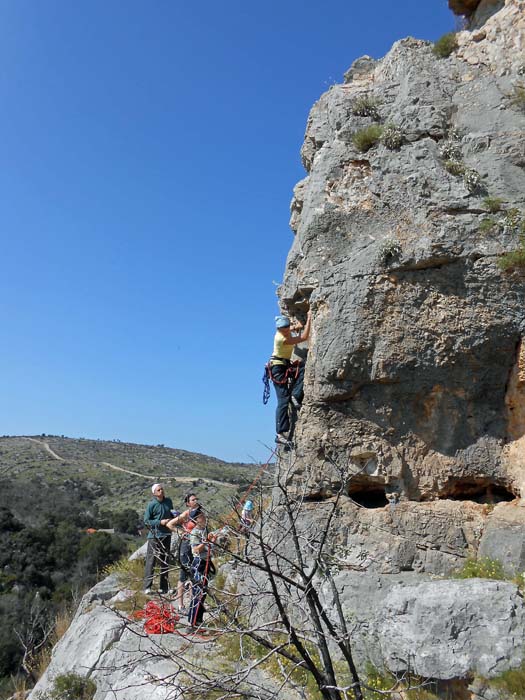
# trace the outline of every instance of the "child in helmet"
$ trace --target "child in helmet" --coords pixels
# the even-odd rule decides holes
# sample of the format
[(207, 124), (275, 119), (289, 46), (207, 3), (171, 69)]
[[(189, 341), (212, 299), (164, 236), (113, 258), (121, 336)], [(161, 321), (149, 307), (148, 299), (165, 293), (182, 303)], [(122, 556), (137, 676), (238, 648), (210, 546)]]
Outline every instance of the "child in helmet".
[[(241, 513), (239, 530), (240, 534), (244, 536), (245, 540), (244, 545), (244, 554), (246, 557), (249, 538), (252, 527), (255, 519), (254, 516), (254, 506), (252, 500), (247, 500), (245, 503)], [(241, 540), (239, 537), (238, 552), (240, 555), (241, 547)]]
[(243, 532), (249, 532), (253, 524), (254, 520), (254, 506), (252, 500), (247, 500), (244, 505), (243, 509), (241, 513), (241, 526)]

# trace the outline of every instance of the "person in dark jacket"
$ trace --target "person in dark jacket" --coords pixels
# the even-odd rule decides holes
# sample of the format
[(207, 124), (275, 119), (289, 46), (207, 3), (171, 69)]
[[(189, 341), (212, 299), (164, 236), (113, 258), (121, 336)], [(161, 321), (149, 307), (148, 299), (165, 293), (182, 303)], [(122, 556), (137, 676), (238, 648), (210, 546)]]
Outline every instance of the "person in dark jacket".
[(178, 610), (179, 614), (183, 615), (187, 614), (187, 610), (184, 606), (184, 594), (187, 587), (191, 585), (190, 577), (189, 575), (192, 559), (191, 549), (189, 541), (189, 536), (195, 524), (189, 517), (191, 511), (200, 505), (196, 495), (192, 492), (185, 495), (185, 503), (186, 509), (180, 513), (167, 524), (167, 528), (175, 532), (179, 527), (181, 531), (181, 539), (178, 551), (179, 556), (180, 572), (177, 594)]
[(207, 519), (203, 509), (199, 506), (190, 511), (190, 519), (195, 525), (191, 532), (189, 539), (191, 548), (192, 558), (190, 573), (192, 584), (192, 596), (188, 613), (189, 626), (193, 628), (202, 626), (205, 609), (204, 604), (206, 598), (208, 583), (209, 569), (215, 570), (211, 558), (211, 547), (207, 527)]
[(158, 562), (160, 571), (160, 578), (159, 593), (166, 594), (169, 590), (168, 575), (171, 540), (171, 532), (166, 525), (173, 517), (173, 504), (171, 499), (165, 496), (163, 484), (157, 483), (152, 486), (153, 499), (148, 504), (145, 511), (144, 521), (149, 530), (147, 538), (147, 547), (144, 584), (144, 590), (145, 594), (151, 594), (155, 567)]

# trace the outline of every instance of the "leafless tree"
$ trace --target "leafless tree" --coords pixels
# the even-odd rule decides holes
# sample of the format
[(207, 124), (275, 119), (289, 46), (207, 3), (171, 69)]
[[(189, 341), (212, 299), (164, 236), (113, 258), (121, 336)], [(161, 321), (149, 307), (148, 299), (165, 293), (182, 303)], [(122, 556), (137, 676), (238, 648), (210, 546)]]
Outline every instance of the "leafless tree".
[[(310, 503), (311, 479), (303, 470), (298, 478), (293, 452), (281, 454), (271, 485), (259, 483), (256, 492), (249, 496), (256, 502), (256, 523), (249, 535), (248, 546), (240, 546), (236, 539), (246, 537), (237, 531), (230, 515), (226, 525), (233, 537), (227, 546), (216, 546), (215, 555), (224, 562), (217, 577), (209, 583), (204, 622), (198, 629), (177, 630), (184, 640), (176, 650), (166, 648), (161, 639), (152, 640), (147, 655), (171, 659), (174, 670), (171, 676), (155, 680), (173, 689), (169, 697), (244, 698), (270, 699), (285, 691), (292, 697), (309, 698), (314, 690), (317, 696), (331, 700), (364, 700), (363, 688), (353, 656), (351, 635), (345, 619), (338, 589), (332, 573), (333, 561), (329, 546), (341, 497), (347, 492), (348, 481), (353, 475), (330, 460), (333, 469), (338, 472), (339, 488), (321, 503)], [(202, 663), (202, 654), (195, 650), (209, 648), (209, 642), (214, 642), (212, 656), (221, 663)], [(239, 522), (242, 503), (231, 511)], [(224, 520), (218, 519), (217, 526), (224, 526)], [(313, 509), (317, 512), (315, 519), (310, 518)]]
[(48, 645), (55, 628), (54, 620), (50, 620), (46, 613), (46, 609), (38, 593), (34, 597), (28, 614), (24, 618), (20, 627), (15, 633), (20, 643), (23, 653), (22, 659), (20, 664), (21, 668), (28, 678), (34, 680), (35, 663), (38, 656), (43, 649)]

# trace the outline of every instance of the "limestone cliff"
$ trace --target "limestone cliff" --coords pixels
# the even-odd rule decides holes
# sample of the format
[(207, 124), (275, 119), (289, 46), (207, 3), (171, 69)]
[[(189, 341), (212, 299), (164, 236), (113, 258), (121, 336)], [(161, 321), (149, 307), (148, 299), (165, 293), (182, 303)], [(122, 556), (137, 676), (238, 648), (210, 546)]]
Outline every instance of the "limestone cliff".
[[(447, 594), (424, 576), (450, 574), (471, 557), (499, 559), (510, 576), (525, 569), (525, 380), (525, 275), (517, 269), (503, 273), (497, 261), (520, 245), (525, 229), (525, 100), (515, 99), (523, 93), (525, 69), (525, 4), (519, 0), (450, 2), (454, 11), (468, 16), (469, 29), (456, 34), (456, 49), (447, 57), (437, 58), (430, 43), (410, 38), (397, 42), (382, 60), (364, 57), (354, 62), (341, 85), (335, 85), (311, 108), (301, 155), (308, 175), (295, 187), (290, 222), (295, 234), (279, 296), (283, 310), (299, 317), (310, 307), (314, 315), (305, 380), (305, 401), (295, 430), (294, 470), (298, 484), (311, 477), (308, 518), (319, 517), (319, 504), (343, 485), (348, 495), (334, 527), (333, 548), (343, 566), (338, 576), (346, 595), (345, 612), (356, 621), (356, 644), (366, 646), (363, 656), (384, 664), (388, 646), (384, 634), (388, 628), (406, 650), (385, 665), (448, 680), (442, 697), (501, 697), (465, 681), (475, 670), (454, 669), (453, 655), (446, 661), (454, 634), (469, 635), (472, 630), (446, 603)], [(507, 667), (516, 665), (509, 650), (522, 654), (525, 630), (521, 622), (513, 632), (486, 629), (491, 649), (505, 642)], [(402, 643), (405, 616), (418, 607), (418, 600), (435, 601), (429, 619), (444, 621), (443, 630), (419, 620)], [(460, 609), (476, 600), (480, 610), (497, 601), (491, 593), (484, 603), (477, 592), (452, 594)], [(403, 600), (398, 618), (387, 601), (390, 589)], [(384, 612), (383, 633), (372, 642), (376, 622)], [(410, 645), (416, 640), (422, 656), (411, 659)], [(433, 629), (424, 640), (421, 628)], [(427, 587), (410, 594), (412, 585)]]
[[(349, 493), (363, 505), (385, 505), (390, 492), (399, 494), (397, 533), (433, 539), (432, 530), (439, 519), (447, 520), (430, 544), (441, 551), (422, 552), (414, 545), (410, 560), (391, 564), (392, 570), (407, 567), (436, 572), (449, 570), (461, 549), (477, 549), (487, 515), (486, 504), (506, 502), (514, 509), (525, 488), (524, 350), (525, 318), (525, 277), (518, 272), (501, 272), (497, 263), (502, 254), (518, 247), (521, 223), (525, 218), (525, 112), (511, 97), (522, 86), (525, 69), (525, 10), (523, 2), (509, 0), (478, 29), (457, 34), (458, 48), (447, 58), (435, 57), (430, 43), (410, 38), (397, 42), (383, 59), (359, 58), (345, 76), (347, 82), (332, 87), (314, 106), (309, 117), (301, 156), (308, 174), (295, 188), (290, 226), (296, 231), (280, 293), (283, 308), (294, 315), (311, 306), (314, 317), (306, 374), (305, 402), (296, 431), (297, 462), (317, 472), (311, 497), (326, 497), (339, 484), (326, 456), (334, 457), (361, 473), (349, 483)], [(375, 124), (384, 135), (366, 150), (355, 136)], [(358, 536), (362, 519), (385, 521), (385, 513), (375, 510), (350, 517)], [(345, 541), (354, 556), (361, 540)], [(381, 533), (377, 546), (392, 547)], [(500, 212), (488, 214), (495, 201)], [(367, 537), (367, 551), (375, 547)]]

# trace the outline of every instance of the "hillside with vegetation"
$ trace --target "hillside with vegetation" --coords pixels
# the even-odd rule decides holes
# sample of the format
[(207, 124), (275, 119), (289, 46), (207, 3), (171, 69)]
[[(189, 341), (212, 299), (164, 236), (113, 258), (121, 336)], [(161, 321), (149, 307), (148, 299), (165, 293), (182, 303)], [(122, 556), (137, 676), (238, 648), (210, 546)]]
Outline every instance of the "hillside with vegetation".
[(75, 608), (82, 594), (99, 579), (105, 567), (145, 541), (142, 519), (145, 505), (151, 498), (150, 486), (155, 481), (163, 481), (175, 507), (182, 506), (184, 494), (193, 489), (214, 517), (230, 510), (232, 502), (243, 492), (256, 474), (255, 465), (227, 463), (208, 456), (165, 447), (40, 435), (27, 437), (0, 437), (0, 620), (0, 697), (8, 697), (13, 691), (12, 679), (24, 668), (25, 676), (38, 677), (40, 665), (45, 663), (56, 624)]
[[(7, 482), (5, 488), (9, 489), (9, 481), (24, 489), (38, 486), (41, 500), (53, 489), (74, 495), (75, 500), (89, 499), (100, 510), (115, 510), (115, 499), (119, 508), (130, 507), (142, 511), (152, 483), (160, 480), (164, 481), (175, 506), (189, 489), (198, 488), (206, 503), (212, 510), (219, 509), (235, 495), (235, 491), (251, 481), (254, 465), (227, 462), (205, 455), (171, 448), (161, 445), (153, 446), (111, 441), (66, 438), (62, 436), (41, 435), (36, 436), (0, 438), (0, 483)], [(0, 505), (4, 504), (7, 495), (2, 488)]]

